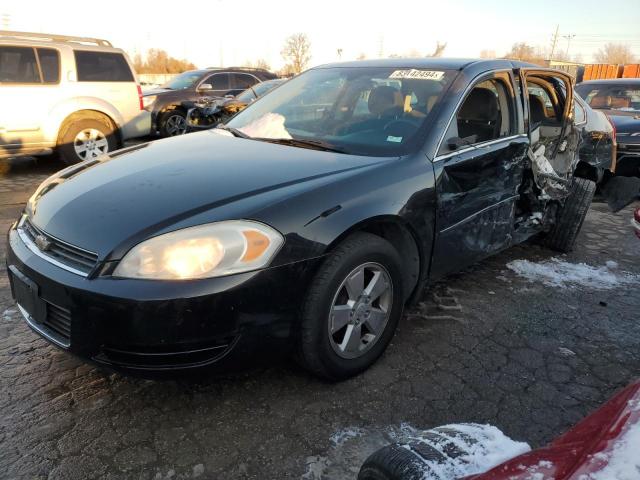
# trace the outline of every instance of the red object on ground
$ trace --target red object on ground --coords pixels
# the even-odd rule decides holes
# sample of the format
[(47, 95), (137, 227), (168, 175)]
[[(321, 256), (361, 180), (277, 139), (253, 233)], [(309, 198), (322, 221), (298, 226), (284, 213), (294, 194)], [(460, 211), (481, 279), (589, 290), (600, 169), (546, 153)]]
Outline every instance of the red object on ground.
[[(588, 478), (603, 468), (607, 463), (616, 441), (633, 426), (640, 423), (640, 381), (637, 381), (618, 393), (599, 409), (584, 419), (567, 432), (553, 441), (550, 445), (521, 455), (501, 464), (482, 474), (465, 477), (465, 480), (522, 480), (534, 478), (552, 478), (556, 480), (576, 480)], [(542, 475), (532, 477), (533, 473)], [(636, 219), (640, 213), (636, 210)]]
[(634, 213), (634, 217), (632, 221), (632, 224), (634, 228), (636, 236), (640, 239), (640, 208), (637, 208)]

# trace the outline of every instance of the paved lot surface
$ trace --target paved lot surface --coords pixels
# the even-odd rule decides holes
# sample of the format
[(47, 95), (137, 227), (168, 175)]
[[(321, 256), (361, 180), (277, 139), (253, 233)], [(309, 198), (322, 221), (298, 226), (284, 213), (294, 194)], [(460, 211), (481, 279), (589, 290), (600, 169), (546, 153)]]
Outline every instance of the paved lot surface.
[[(407, 313), (389, 350), (371, 370), (356, 378), (336, 385), (318, 381), (292, 365), (273, 365), (245, 374), (198, 383), (145, 381), (101, 372), (54, 348), (30, 331), (20, 317), (10, 297), (3, 261), (0, 271), (0, 478), (58, 479), (279, 478), (352, 479), (363, 459), (408, 424), (421, 429), (453, 422), (478, 422), (496, 425), (512, 438), (529, 442), (534, 447), (542, 445), (592, 411), (618, 389), (640, 375), (640, 278), (623, 274), (640, 275), (640, 241), (633, 236), (629, 223), (631, 208), (612, 216), (603, 204), (592, 205), (575, 252), (560, 259), (572, 263), (582, 262), (602, 268), (608, 260), (612, 277), (627, 282), (605, 289), (576, 285), (561, 287), (523, 279), (505, 266), (513, 260), (527, 259), (538, 264), (558, 255), (534, 245), (515, 247), (425, 291), (422, 302)], [(4, 165), (0, 178), (0, 229), (6, 232), (36, 181), (61, 165), (41, 163)]]

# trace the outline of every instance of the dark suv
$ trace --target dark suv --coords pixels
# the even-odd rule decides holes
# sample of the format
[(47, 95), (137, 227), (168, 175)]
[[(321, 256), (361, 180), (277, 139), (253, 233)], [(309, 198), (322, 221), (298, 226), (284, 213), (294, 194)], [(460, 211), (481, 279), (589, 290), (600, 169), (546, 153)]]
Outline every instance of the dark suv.
[(254, 85), (263, 81), (278, 78), (275, 74), (262, 69), (238, 68), (208, 68), (208, 69), (188, 71), (177, 76), (158, 89), (150, 90), (144, 93), (143, 100), (145, 108), (152, 112), (152, 121), (151, 132), (162, 137), (179, 135), (186, 133), (186, 114), (196, 101), (201, 100), (205, 97), (217, 97), (234, 96)]

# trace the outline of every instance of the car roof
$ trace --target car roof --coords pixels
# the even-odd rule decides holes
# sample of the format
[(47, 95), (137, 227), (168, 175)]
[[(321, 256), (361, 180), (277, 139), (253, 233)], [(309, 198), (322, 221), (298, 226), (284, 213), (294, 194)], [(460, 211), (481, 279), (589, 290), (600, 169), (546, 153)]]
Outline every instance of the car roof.
[(616, 78), (614, 79), (597, 79), (584, 81), (579, 83), (578, 85), (640, 85), (640, 78)]
[(472, 65), (480, 67), (485, 63), (488, 69), (499, 68), (534, 67), (543, 69), (543, 67), (515, 60), (505, 59), (489, 59), (457, 58), (426, 57), (428, 58), (395, 58), (353, 61), (325, 64), (314, 68), (351, 67), (375, 67), (408, 68), (427, 68), (449, 70), (461, 70)]

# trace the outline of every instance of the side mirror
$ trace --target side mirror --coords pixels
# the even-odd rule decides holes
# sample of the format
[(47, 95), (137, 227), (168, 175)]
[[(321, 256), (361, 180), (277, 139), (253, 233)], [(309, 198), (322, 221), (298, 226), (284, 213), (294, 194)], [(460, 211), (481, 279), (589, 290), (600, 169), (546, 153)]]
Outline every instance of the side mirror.
[(197, 91), (202, 92), (209, 91), (213, 90), (212, 85), (208, 83), (202, 83), (197, 89)]

